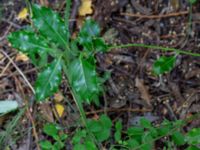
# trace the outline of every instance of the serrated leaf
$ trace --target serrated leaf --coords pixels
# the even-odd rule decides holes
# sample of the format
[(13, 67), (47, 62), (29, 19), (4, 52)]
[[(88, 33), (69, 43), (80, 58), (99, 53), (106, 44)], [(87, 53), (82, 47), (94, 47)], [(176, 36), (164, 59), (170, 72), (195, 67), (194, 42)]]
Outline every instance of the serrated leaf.
[(47, 63), (47, 53), (53, 50), (48, 46), (48, 45), (44, 38), (38, 35), (36, 35), (36, 33), (26, 30), (22, 30), (20, 31), (14, 32), (9, 35), (8, 38), (9, 42), (11, 43), (13, 47), (17, 49), (23, 53), (27, 54), (31, 59), (34, 64), (37, 65), (42, 66)]
[(156, 75), (160, 75), (164, 73), (168, 72), (172, 70), (175, 64), (176, 59), (177, 58), (173, 56), (169, 57), (161, 56), (163, 57), (161, 57), (157, 60), (155, 61), (153, 67), (153, 71)]
[(38, 101), (42, 101), (46, 98), (53, 95), (58, 89), (59, 84), (60, 86), (61, 80), (61, 70), (62, 72), (61, 63), (61, 59), (57, 59), (59, 60), (54, 60), (52, 63), (47, 66), (43, 72), (39, 73), (38, 77), (35, 83), (36, 98)]
[(99, 36), (100, 32), (100, 28), (98, 24), (93, 20), (91, 19), (87, 19), (84, 24), (79, 33), (78, 39), (79, 43), (83, 46), (85, 50), (91, 51), (93, 48), (93, 40), (94, 38)]
[(93, 40), (93, 46), (95, 51), (98, 52), (106, 52), (108, 50), (108, 46), (102, 38), (97, 38)]
[(69, 82), (70, 82), (72, 87), (80, 96), (82, 100), (83, 101), (87, 101), (85, 102), (90, 103), (95, 97), (99, 95), (100, 89), (101, 91), (98, 81), (98, 77), (96, 73), (95, 67), (96, 66), (90, 63), (86, 60), (84, 58), (80, 57), (81, 58), (76, 59), (70, 64), (69, 69)]
[(16, 101), (6, 100), (4, 101), (0, 101), (0, 115), (5, 114), (18, 108), (19, 106), (17, 102)]
[(40, 34), (44, 35), (46, 38), (57, 44), (57, 42), (60, 46), (65, 48), (67, 45), (66, 41), (68, 37), (69, 37), (68, 32), (65, 26), (64, 22), (58, 14), (59, 13), (57, 13), (50, 9), (45, 7), (42, 7), (36, 4), (33, 4), (32, 6), (32, 10), (33, 14), (32, 18), (34, 25), (40, 32)]

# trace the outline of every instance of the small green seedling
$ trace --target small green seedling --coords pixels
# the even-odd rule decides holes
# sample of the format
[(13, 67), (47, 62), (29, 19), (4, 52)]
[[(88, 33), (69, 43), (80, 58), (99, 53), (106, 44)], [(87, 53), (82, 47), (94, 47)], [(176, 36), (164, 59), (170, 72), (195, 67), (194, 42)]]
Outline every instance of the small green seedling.
[(68, 135), (63, 133), (61, 134), (60, 135), (59, 131), (58, 127), (54, 124), (50, 123), (51, 124), (45, 124), (44, 129), (43, 127), (43, 132), (54, 140), (54, 142), (48, 141), (49, 140), (44, 140), (39, 143), (42, 149), (43, 150), (60, 150), (64, 148), (65, 146), (65, 142), (68, 136), (66, 136)]

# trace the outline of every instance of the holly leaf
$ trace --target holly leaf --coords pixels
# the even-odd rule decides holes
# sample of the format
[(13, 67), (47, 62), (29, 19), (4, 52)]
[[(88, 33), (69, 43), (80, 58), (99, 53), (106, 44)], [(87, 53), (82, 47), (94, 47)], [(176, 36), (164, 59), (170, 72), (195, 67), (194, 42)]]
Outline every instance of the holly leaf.
[(43, 72), (39, 73), (38, 77), (35, 83), (36, 99), (39, 101), (45, 100), (45, 98), (46, 98), (53, 95), (58, 89), (59, 84), (60, 86), (61, 80), (61, 59), (59, 58), (58, 60), (54, 60), (51, 64), (49, 64)]
[(33, 63), (34, 64), (38, 66), (45, 66), (43, 65), (47, 64), (47, 57), (48, 52), (53, 51), (48, 45), (45, 39), (42, 37), (31, 31), (27, 30), (22, 30), (20, 31), (14, 32), (9, 35), (8, 38), (9, 42), (11, 43), (13, 47), (17, 49), (23, 53), (28, 55), (31, 59)]
[(93, 46), (93, 40), (94, 38), (99, 36), (100, 32), (100, 28), (98, 24), (93, 20), (91, 19), (87, 19), (84, 24), (79, 33), (78, 39), (79, 43), (83, 46), (85, 50), (89, 50), (90, 51), (94, 49)]
[(94, 65), (90, 63), (82, 57), (79, 58), (74, 60), (69, 66), (69, 82), (70, 82), (73, 89), (79, 94), (82, 101), (87, 101), (85, 102), (89, 103), (97, 98), (101, 90), (100, 86), (99, 85), (99, 80), (95, 69), (95, 65)]
[(173, 56), (169, 57), (161, 56), (163, 57), (161, 57), (157, 60), (156, 61), (153, 65), (153, 71), (156, 75), (160, 75), (164, 73), (169, 72), (173, 69), (174, 65), (175, 65), (176, 57)]
[(65, 26), (64, 22), (59, 15), (59, 14), (48, 8), (39, 6), (40, 5), (34, 4), (32, 6), (32, 10), (33, 14), (32, 18), (34, 25), (39, 31), (42, 35), (56, 44), (58, 43), (59, 45), (60, 46), (65, 48), (67, 46), (67, 42), (66, 42), (69, 37), (69, 35), (66, 27)]

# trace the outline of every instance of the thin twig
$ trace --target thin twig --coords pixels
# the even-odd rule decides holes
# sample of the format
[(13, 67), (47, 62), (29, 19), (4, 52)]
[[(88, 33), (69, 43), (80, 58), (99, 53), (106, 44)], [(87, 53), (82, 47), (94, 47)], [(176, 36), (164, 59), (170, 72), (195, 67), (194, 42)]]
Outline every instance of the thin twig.
[(7, 59), (8, 57), (8, 59), (13, 65), (19, 73), (23, 78), (31, 90), (32, 90), (33, 94), (35, 94), (35, 90), (34, 89), (26, 77), (16, 64), (14, 62), (6, 52), (1, 49), (1, 51), (4, 55)]
[(143, 18), (150, 19), (158, 19), (162, 18), (173, 17), (183, 15), (187, 15), (190, 13), (187, 11), (182, 11), (184, 12), (179, 12), (166, 14), (158, 15), (145, 15), (139, 14), (125, 13), (121, 13), (121, 15), (133, 17)]
[[(108, 110), (107, 108), (107, 112), (148, 112), (152, 111), (152, 109), (148, 109), (144, 108), (145, 109), (139, 109), (125, 108), (117, 109), (119, 108), (109, 108)], [(99, 110), (87, 112), (86, 111), (86, 115), (90, 115), (98, 113), (102, 113), (106, 110), (103, 109), (101, 109)]]

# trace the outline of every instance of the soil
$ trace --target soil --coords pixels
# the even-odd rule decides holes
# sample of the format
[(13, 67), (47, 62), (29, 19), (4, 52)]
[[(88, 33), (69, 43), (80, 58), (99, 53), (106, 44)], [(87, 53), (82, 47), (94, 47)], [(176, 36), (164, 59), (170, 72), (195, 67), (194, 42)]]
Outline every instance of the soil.
[[(165, 119), (171, 120), (184, 119), (191, 115), (199, 112), (200, 108), (200, 58), (186, 55), (178, 55), (175, 67), (171, 72), (158, 77), (152, 74), (152, 66), (154, 61), (161, 56), (166, 55), (172, 55), (173, 53), (165, 53), (159, 50), (131, 47), (133, 48), (114, 49), (106, 54), (97, 54), (98, 68), (99, 74), (107, 70), (111, 73), (110, 77), (105, 84), (105, 94), (100, 99), (101, 103), (101, 107), (91, 106), (85, 106), (88, 117), (95, 117), (106, 111), (113, 121), (121, 118), (125, 127), (136, 125), (140, 117), (146, 117), (153, 123), (158, 123)], [(187, 0), (142, 0), (138, 1), (134, 0), (93, 0), (93, 14), (89, 15), (96, 20), (100, 25), (102, 30), (101, 34), (109, 44), (141, 43), (181, 49), (198, 53), (200, 53), (200, 4), (198, 1), (192, 8), (192, 15), (189, 11), (190, 7)], [(60, 102), (65, 105), (65, 112), (62, 118), (55, 117), (53, 100), (43, 104), (36, 104), (31, 90), (13, 63), (19, 68), (26, 77), (29, 82), (33, 85), (37, 74), (37, 69), (28, 61), (16, 61), (17, 51), (11, 47), (6, 38), (9, 33), (21, 29), (31, 22), (27, 19), (22, 21), (16, 19), (20, 10), (26, 6), (24, 0), (0, 0), (0, 7), (0, 82), (0, 99), (3, 100), (7, 99), (16, 100), (22, 105), (20, 109), (23, 109), (25, 104), (30, 104), (30, 109), (24, 114), (16, 128), (16, 132), (11, 135), (6, 143), (12, 145), (11, 149), (18, 150), (28, 149), (36, 149), (33, 136), (30, 132), (33, 121), (36, 126), (36, 131), (39, 139), (43, 137), (42, 131), (42, 127), (45, 122), (57, 122), (68, 127), (73, 125), (79, 117), (76, 107), (70, 95), (67, 83), (64, 80), (60, 88), (60, 92), (64, 97), (64, 101)], [(79, 21), (83, 19), (79, 16), (77, 11), (80, 4), (80, 0), (74, 0), (71, 15), (71, 21), (70, 25), (71, 33), (76, 33), (79, 28)], [(64, 13), (65, 0), (34, 0), (32, 1), (52, 8), (62, 14)], [(0, 118), (0, 133), (6, 130), (9, 121), (17, 114), (14, 112)], [(191, 122), (187, 126), (185, 130), (200, 126), (200, 118)], [(70, 99), (70, 106), (66, 99)], [(188, 20), (192, 16), (192, 22)], [(7, 58), (4, 53), (8, 55), (10, 59)], [(161, 148), (158, 144), (156, 149)], [(13, 145), (11, 141), (16, 141)]]

